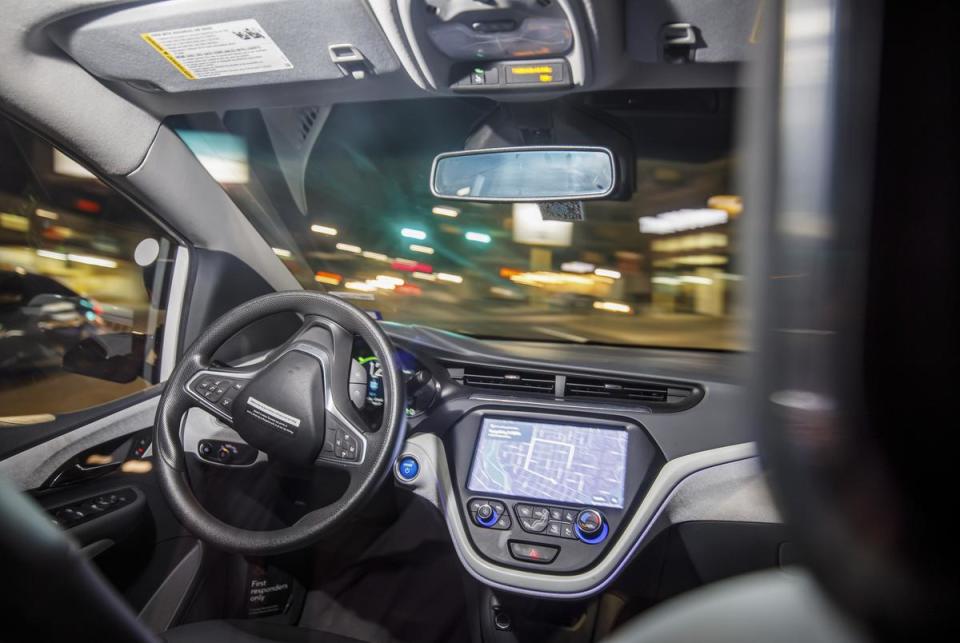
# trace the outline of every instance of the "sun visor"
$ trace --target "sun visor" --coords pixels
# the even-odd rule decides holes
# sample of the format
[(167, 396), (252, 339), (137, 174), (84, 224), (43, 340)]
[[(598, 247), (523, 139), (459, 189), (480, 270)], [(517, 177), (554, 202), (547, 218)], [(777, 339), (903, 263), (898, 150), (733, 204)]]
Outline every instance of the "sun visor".
[(398, 71), (400, 64), (364, 3), (356, 0), (241, 0), (228, 3), (191, 0), (170, 0), (148, 4), (126, 5), (77, 14), (49, 26), (46, 30), (55, 43), (90, 73), (105, 80), (125, 82), (141, 90), (175, 93), (201, 90), (336, 79), (346, 77), (357, 79)]

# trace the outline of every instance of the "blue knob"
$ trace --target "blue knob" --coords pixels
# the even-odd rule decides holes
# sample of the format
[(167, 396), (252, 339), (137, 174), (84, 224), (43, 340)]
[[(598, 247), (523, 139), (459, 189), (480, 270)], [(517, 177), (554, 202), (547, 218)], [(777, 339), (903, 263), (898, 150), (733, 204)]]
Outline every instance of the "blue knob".
[[(485, 527), (491, 527), (496, 523), (500, 516), (500, 514), (489, 505), (485, 504), (478, 509), (476, 516), (477, 523)], [(490, 512), (488, 516), (484, 517), (480, 514), (486, 513), (485, 509)]]
[(419, 462), (412, 456), (407, 455), (402, 457), (398, 463), (397, 470), (399, 476), (404, 482), (409, 482), (415, 479), (419, 472)]

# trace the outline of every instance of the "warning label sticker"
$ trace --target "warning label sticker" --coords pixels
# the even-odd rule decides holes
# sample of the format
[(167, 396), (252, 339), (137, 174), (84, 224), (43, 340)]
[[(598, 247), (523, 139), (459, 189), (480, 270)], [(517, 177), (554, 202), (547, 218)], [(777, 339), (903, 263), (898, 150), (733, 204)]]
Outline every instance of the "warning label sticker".
[(182, 74), (190, 80), (216, 78), (236, 75), (292, 69), (293, 65), (254, 18), (236, 21), (147, 33), (142, 33), (141, 37), (166, 59)]

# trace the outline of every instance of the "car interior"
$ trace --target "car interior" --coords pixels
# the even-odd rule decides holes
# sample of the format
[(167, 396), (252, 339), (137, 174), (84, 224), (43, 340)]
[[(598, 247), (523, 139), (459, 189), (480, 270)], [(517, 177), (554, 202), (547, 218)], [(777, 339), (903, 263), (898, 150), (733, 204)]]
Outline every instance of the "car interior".
[(329, 643), (935, 640), (956, 629), (958, 570), (949, 521), (953, 466), (938, 397), (956, 343), (957, 239), (957, 71), (943, 47), (956, 21), (948, 2), (919, 6), (851, 0), (0, 0), (0, 570), (0, 641), (305, 641)]

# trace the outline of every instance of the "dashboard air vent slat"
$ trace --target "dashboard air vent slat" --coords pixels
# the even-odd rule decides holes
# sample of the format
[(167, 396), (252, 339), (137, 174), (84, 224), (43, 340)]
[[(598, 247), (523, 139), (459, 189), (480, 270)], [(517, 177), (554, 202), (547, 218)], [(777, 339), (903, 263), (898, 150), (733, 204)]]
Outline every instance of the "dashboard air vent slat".
[(681, 403), (695, 393), (693, 388), (670, 385), (653, 382), (567, 377), (563, 397), (567, 399), (599, 399), (615, 401), (628, 401), (677, 404)]
[(554, 394), (556, 385), (556, 377), (547, 374), (491, 368), (474, 367), (470, 366), (464, 368), (462, 379), (464, 385), (478, 388), (515, 391), (529, 393)]

